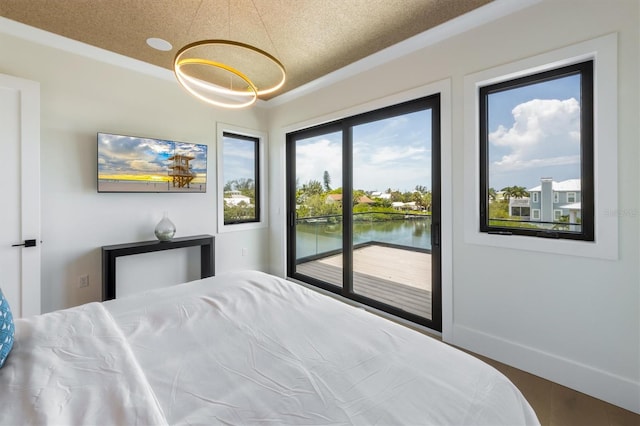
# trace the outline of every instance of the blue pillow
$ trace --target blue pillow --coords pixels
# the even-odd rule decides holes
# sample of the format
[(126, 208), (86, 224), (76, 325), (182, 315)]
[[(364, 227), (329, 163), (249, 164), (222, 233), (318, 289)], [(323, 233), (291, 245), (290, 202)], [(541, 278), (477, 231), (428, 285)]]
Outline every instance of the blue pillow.
[(13, 346), (15, 332), (15, 328), (11, 311), (7, 300), (4, 296), (0, 288), (0, 367), (1, 369)]

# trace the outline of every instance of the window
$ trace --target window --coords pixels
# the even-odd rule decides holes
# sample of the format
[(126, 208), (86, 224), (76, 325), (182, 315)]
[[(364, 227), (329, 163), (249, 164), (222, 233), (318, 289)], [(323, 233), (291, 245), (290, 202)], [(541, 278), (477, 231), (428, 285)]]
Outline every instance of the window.
[(528, 217), (530, 214), (530, 209), (529, 207), (519, 206), (513, 206), (511, 209), (511, 216), (520, 217)]
[(259, 139), (255, 137), (238, 135), (224, 131), (223, 136), (223, 162), (224, 168), (223, 172), (224, 194), (224, 225), (231, 224), (253, 222), (259, 221), (260, 204), (259, 193), (259, 161)]
[(218, 125), (218, 218), (219, 232), (245, 229), (264, 226), (263, 163), (262, 147), (264, 138), (260, 133), (225, 125)]
[[(523, 250), (564, 255), (616, 260), (619, 253), (619, 218), (611, 211), (618, 208), (618, 92), (618, 34), (612, 33), (601, 37), (547, 51), (541, 54), (505, 63), (464, 76), (464, 111), (465, 123), (478, 123), (464, 126), (464, 155), (465, 159), (463, 209), (465, 243), (516, 250)], [(544, 233), (512, 227), (487, 229), (487, 214), (482, 215), (487, 203), (483, 199), (486, 194), (482, 189), (488, 182), (489, 163), (480, 162), (481, 154), (488, 161), (487, 152), (481, 153), (481, 147), (488, 142), (485, 135), (484, 144), (480, 143), (481, 133), (478, 128), (481, 124), (480, 111), (486, 98), (481, 97), (480, 89), (505, 82), (526, 81), (521, 80), (585, 62), (592, 61), (594, 79), (592, 89), (595, 104), (591, 109), (595, 111), (592, 124), (592, 154), (597, 163), (589, 185), (585, 182), (580, 182), (584, 187), (571, 189), (569, 185), (561, 186), (562, 190), (576, 192), (576, 201), (580, 203), (582, 217), (580, 226), (568, 227), (570, 232)], [(543, 221), (543, 205), (552, 202), (551, 194), (547, 200), (541, 193), (538, 204), (531, 204), (532, 209), (540, 209), (540, 226)], [(589, 244), (578, 238), (588, 228), (592, 229), (593, 234)], [(578, 223), (577, 209), (564, 209), (572, 222)], [(564, 178), (545, 172), (540, 175), (560, 183)], [(577, 239), (569, 238), (560, 244), (555, 237), (564, 238), (573, 231)], [(531, 192), (542, 185), (542, 179), (532, 188), (526, 188)], [(519, 162), (520, 169), (535, 164)], [(591, 214), (586, 214), (585, 205), (593, 208)], [(581, 156), (581, 165), (587, 164), (587, 158)], [(506, 183), (507, 186), (524, 186), (516, 183)], [(531, 238), (532, 234), (538, 236), (554, 238)], [(567, 229), (567, 223), (559, 225)], [(578, 144), (584, 144), (582, 137)], [(581, 117), (586, 113), (582, 108)], [(581, 137), (588, 133), (583, 131)]]
[[(593, 100), (593, 61), (590, 60), (479, 87), (480, 142), (480, 232), (594, 241), (593, 133), (594, 129)], [(581, 205), (577, 214), (571, 215), (573, 222), (562, 221), (562, 210), (554, 210), (554, 204), (560, 203), (560, 195), (556, 188), (568, 187), (575, 184), (581, 189)], [(541, 202), (531, 219), (525, 217), (513, 218), (506, 214), (511, 199), (519, 200), (529, 197), (529, 193), (535, 194), (532, 202)], [(505, 201), (489, 203), (489, 194), (497, 190), (503, 191)]]
[(534, 203), (538, 203), (539, 201), (539, 193), (537, 192), (533, 192), (532, 195), (532, 202)]
[(576, 201), (576, 192), (568, 192), (567, 195), (567, 203), (575, 203)]
[(531, 210), (532, 216), (530, 217), (534, 220), (540, 220), (540, 210), (538, 209), (533, 209)]

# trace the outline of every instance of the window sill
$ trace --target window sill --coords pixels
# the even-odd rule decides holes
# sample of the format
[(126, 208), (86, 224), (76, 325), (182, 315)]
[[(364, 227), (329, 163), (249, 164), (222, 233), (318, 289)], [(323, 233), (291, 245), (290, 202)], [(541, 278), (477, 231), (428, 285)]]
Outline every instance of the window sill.
[(617, 219), (611, 219), (615, 222), (616, 234), (616, 238), (608, 238), (600, 242), (591, 242), (578, 240), (558, 239), (549, 239), (537, 237), (514, 235), (504, 235), (488, 234), (475, 231), (465, 231), (465, 243), (477, 245), (505, 248), (513, 250), (521, 250), (582, 257), (599, 258), (609, 260), (618, 260), (617, 233)]

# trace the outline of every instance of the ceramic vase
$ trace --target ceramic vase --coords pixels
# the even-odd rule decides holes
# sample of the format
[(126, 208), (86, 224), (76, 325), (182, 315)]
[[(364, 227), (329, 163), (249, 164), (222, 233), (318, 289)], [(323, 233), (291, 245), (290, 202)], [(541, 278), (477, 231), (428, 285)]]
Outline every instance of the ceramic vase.
[(168, 241), (172, 240), (173, 236), (175, 235), (176, 229), (175, 225), (169, 218), (167, 212), (164, 212), (163, 217), (158, 223), (155, 228), (155, 236), (161, 241)]

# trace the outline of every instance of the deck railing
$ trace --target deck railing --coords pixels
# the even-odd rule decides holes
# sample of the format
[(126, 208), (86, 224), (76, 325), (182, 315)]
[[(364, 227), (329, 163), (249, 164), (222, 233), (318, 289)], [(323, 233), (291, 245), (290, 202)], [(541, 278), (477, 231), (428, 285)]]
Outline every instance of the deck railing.
[[(407, 212), (372, 212), (353, 213), (353, 244), (354, 248), (366, 245), (376, 244), (429, 253), (431, 248), (430, 239), (431, 216), (426, 214), (418, 214)], [(341, 215), (323, 215), (296, 219), (296, 259), (300, 262), (328, 256), (342, 252), (343, 244), (343, 227)]]
[(566, 221), (547, 221), (527, 219), (522, 218), (518, 219), (508, 218), (489, 218), (489, 226), (499, 226), (517, 228), (522, 228), (546, 230), (569, 231), (580, 231), (581, 223), (577, 223)]

